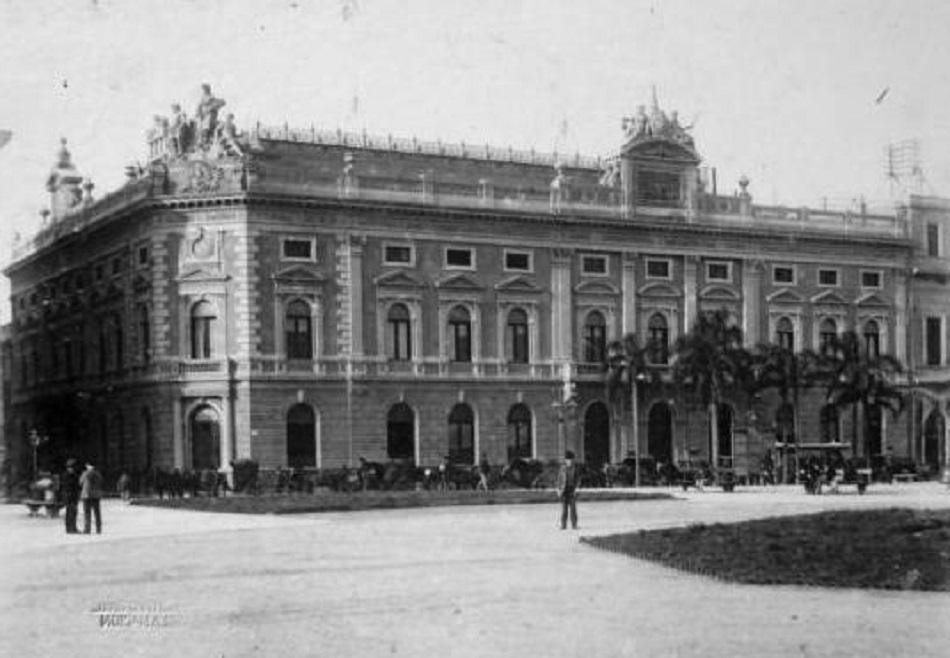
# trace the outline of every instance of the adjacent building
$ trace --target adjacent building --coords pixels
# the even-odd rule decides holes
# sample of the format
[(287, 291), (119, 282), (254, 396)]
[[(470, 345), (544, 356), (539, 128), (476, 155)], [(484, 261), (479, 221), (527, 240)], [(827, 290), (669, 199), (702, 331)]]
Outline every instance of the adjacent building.
[[(18, 247), (11, 266), (10, 400), (5, 429), (23, 440), (35, 429), (48, 438), (40, 457), (53, 464), (73, 453), (90, 457), (107, 469), (162, 467), (205, 468), (252, 456), (264, 466), (336, 467), (358, 459), (475, 463), (483, 453), (495, 464), (518, 456), (551, 459), (571, 446), (589, 463), (621, 460), (635, 448), (659, 461), (711, 458), (704, 410), (645, 386), (639, 388), (637, 428), (606, 399), (602, 367), (608, 342), (631, 331), (669, 346), (706, 310), (726, 309), (752, 344), (769, 341), (811, 349), (846, 329), (856, 329), (870, 350), (893, 353), (907, 364), (914, 403), (905, 415), (873, 420), (870, 452), (903, 455), (936, 469), (947, 461), (949, 201), (915, 196), (888, 215), (755, 205), (745, 177), (728, 194), (718, 192), (715, 171), (704, 167), (690, 133), (657, 107), (625, 120), (620, 152), (601, 158), (335, 132), (257, 127), (241, 135), (207, 87), (194, 117), (159, 118), (149, 136), (149, 165), (129, 168), (125, 186), (97, 200), (64, 143), (48, 181), (52, 207), (38, 235)], [(730, 400), (719, 413), (719, 460), (752, 471), (775, 439), (848, 442), (853, 418), (825, 407), (816, 393), (791, 412), (774, 401)], [(654, 367), (666, 370), (669, 350), (657, 351)]]

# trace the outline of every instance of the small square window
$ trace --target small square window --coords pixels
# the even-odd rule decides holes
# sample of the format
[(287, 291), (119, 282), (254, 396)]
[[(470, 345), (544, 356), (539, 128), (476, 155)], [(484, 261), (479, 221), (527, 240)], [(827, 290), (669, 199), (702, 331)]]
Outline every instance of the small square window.
[(474, 268), (474, 253), (472, 249), (468, 248), (446, 248), (445, 253), (445, 261), (446, 267), (468, 269)]
[(138, 265), (145, 265), (149, 263), (149, 250), (147, 246), (142, 246), (138, 248)]
[(411, 245), (401, 245), (389, 244), (384, 246), (384, 263), (391, 265), (411, 265), (413, 261), (413, 251)]
[(531, 262), (531, 253), (524, 251), (505, 250), (505, 270), (514, 271), (531, 271), (532, 267)]
[(882, 275), (880, 271), (861, 271), (861, 286), (865, 288), (881, 289), (882, 285)]
[(608, 274), (608, 260), (606, 256), (598, 255), (586, 255), (581, 257), (581, 269), (583, 274), (592, 275), (604, 275)]
[(773, 284), (778, 285), (794, 285), (795, 281), (795, 271), (794, 267), (788, 266), (775, 266), (773, 269)]
[(838, 286), (838, 270), (832, 269), (820, 269), (818, 273), (818, 282), (820, 286)]
[(731, 263), (725, 262), (706, 262), (706, 281), (712, 281), (727, 282), (731, 281)]
[(646, 260), (646, 272), (647, 278), (654, 279), (671, 279), (671, 264), (669, 260), (651, 259)]
[(282, 258), (290, 260), (303, 260), (312, 261), (314, 258), (314, 245), (313, 240), (307, 239), (284, 239), (282, 243)]

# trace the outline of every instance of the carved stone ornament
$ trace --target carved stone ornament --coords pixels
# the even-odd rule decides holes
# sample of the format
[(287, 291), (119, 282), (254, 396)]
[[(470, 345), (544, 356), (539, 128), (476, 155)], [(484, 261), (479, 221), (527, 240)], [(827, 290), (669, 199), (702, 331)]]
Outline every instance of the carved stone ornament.
[(182, 192), (206, 193), (218, 191), (224, 178), (225, 173), (223, 168), (202, 160), (195, 160), (188, 163), (188, 181)]
[(203, 228), (199, 228), (196, 235), (191, 241), (189, 248), (189, 252), (195, 259), (204, 260), (212, 258), (215, 252), (215, 241), (214, 237), (206, 232)]

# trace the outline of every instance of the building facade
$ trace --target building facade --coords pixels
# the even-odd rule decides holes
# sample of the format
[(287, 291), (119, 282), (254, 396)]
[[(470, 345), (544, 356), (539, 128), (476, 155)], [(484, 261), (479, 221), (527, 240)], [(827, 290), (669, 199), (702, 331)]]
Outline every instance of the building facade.
[[(615, 157), (590, 158), (354, 134), (262, 128), (239, 134), (207, 88), (193, 121), (181, 114), (158, 122), (149, 135), (150, 164), (130, 169), (123, 188), (96, 200), (64, 145), (48, 182), (52, 208), (37, 236), (20, 246), (6, 273), (11, 280), (10, 399), (6, 422), (10, 436), (25, 437), (37, 427), (49, 438), (41, 457), (54, 465), (69, 455), (89, 456), (105, 468), (213, 468), (247, 456), (267, 467), (286, 465), (331, 468), (367, 459), (475, 463), (483, 453), (495, 464), (517, 456), (552, 459), (572, 447), (589, 463), (621, 460), (634, 449), (661, 461), (709, 458), (713, 453), (703, 410), (641, 386), (636, 428), (606, 400), (602, 366), (608, 341), (632, 332), (672, 345), (703, 311), (725, 309), (744, 331), (747, 343), (782, 342), (797, 349), (817, 347), (830, 336), (854, 328), (873, 349), (893, 354), (907, 364), (915, 399), (910, 412), (876, 422), (870, 451), (907, 456), (937, 468), (947, 460), (949, 201), (916, 197), (890, 215), (754, 205), (746, 178), (734, 193), (718, 194), (714, 171), (703, 168), (691, 135), (657, 107), (624, 121), (623, 144)], [(718, 455), (739, 469), (753, 470), (775, 439), (777, 404), (732, 400), (721, 409)], [(817, 394), (803, 396), (794, 427), (801, 440), (846, 441), (854, 418), (828, 413)]]

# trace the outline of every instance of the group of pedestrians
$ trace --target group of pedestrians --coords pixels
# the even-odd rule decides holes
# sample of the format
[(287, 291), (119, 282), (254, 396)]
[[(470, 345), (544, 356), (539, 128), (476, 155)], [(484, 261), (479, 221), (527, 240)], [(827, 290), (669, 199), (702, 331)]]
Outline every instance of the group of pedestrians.
[(75, 459), (68, 459), (66, 466), (66, 472), (62, 483), (65, 502), (65, 526), (67, 534), (75, 534), (79, 533), (77, 522), (79, 502), (82, 501), (84, 525), (83, 534), (90, 534), (94, 518), (96, 533), (101, 535), (102, 525), (100, 502), (103, 494), (103, 478), (99, 471), (90, 463), (86, 463), (85, 469), (81, 474), (77, 472), (77, 463)]

